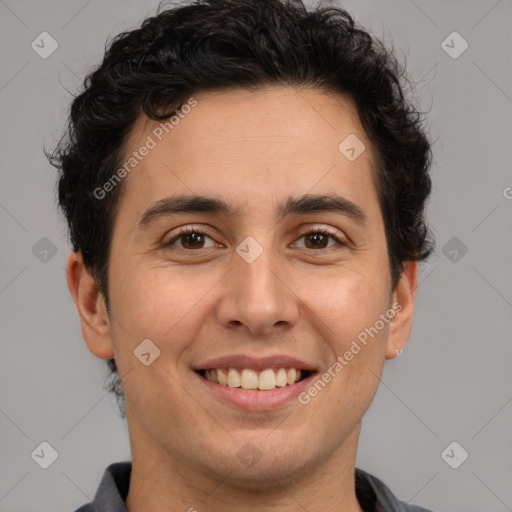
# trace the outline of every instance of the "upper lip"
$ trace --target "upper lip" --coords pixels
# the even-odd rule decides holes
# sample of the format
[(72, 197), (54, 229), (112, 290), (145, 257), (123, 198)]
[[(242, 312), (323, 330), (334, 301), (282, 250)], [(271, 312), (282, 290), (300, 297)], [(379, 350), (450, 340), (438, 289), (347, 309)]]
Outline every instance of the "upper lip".
[(315, 371), (315, 369), (311, 364), (299, 359), (285, 355), (273, 355), (257, 358), (245, 355), (229, 355), (208, 360), (194, 368), (200, 370), (216, 368), (229, 368), (262, 370), (270, 368), (293, 368), (310, 371)]

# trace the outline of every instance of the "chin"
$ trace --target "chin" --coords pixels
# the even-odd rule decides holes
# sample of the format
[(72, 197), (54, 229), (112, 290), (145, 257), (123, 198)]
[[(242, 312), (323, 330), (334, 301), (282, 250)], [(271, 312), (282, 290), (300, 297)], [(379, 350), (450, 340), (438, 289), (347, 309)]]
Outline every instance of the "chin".
[(283, 487), (304, 476), (307, 472), (311, 464), (295, 459), (280, 460), (275, 457), (266, 460), (262, 457), (257, 463), (250, 467), (244, 467), (238, 462), (233, 466), (232, 471), (226, 479), (226, 484), (244, 491), (265, 492), (275, 490), (281, 492)]

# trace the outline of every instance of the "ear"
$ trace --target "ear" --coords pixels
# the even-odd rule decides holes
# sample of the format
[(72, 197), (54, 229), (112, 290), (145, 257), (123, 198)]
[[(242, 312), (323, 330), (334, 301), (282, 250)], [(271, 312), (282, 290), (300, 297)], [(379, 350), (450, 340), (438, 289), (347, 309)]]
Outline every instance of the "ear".
[(98, 285), (85, 266), (80, 252), (74, 252), (69, 255), (66, 269), (67, 275), (67, 284), (76, 307), (81, 321), (82, 333), (88, 347), (89, 351), (99, 358), (106, 359), (110, 359), (114, 357), (110, 332), (110, 322), (103, 297), (99, 291)]
[(395, 315), (389, 322), (389, 334), (386, 355), (386, 359), (392, 359), (396, 357), (396, 350), (403, 349), (408, 341), (412, 328), (412, 321), (414, 306), (416, 297), (418, 261), (410, 261), (404, 263), (404, 267), (398, 284), (393, 292), (392, 305), (397, 304), (396, 308), (392, 308), (397, 311)]

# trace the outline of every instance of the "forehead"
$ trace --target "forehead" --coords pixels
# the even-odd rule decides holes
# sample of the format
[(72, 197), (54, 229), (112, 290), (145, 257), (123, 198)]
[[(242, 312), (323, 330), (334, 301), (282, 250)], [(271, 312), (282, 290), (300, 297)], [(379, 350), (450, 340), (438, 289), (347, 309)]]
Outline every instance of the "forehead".
[[(143, 116), (139, 117), (126, 144), (124, 159), (125, 163), (145, 146), (150, 148), (129, 173), (126, 179), (123, 203), (127, 201), (139, 212), (150, 202), (172, 195), (183, 194), (214, 195), (230, 199), (234, 207), (249, 206), (247, 199), (257, 202), (285, 191), (297, 194), (342, 192), (355, 202), (374, 190), (371, 170), (372, 164), (371, 147), (361, 123), (354, 103), (345, 96), (316, 89), (283, 86), (262, 88), (258, 90), (236, 90), (201, 93), (193, 96), (194, 102), (170, 123), (163, 124)], [(354, 140), (364, 151), (355, 159), (347, 159), (345, 140), (354, 146)]]

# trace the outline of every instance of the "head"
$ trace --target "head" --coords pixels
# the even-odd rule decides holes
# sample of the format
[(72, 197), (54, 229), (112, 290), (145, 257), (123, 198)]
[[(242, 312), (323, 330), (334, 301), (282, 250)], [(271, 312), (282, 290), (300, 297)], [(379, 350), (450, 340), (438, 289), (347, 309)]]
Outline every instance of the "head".
[[(49, 158), (59, 171), (58, 200), (67, 220), (73, 252), (68, 265), (68, 282), (81, 316), (83, 335), (92, 353), (107, 360), (114, 379), (110, 388), (120, 397), (123, 415), (126, 396), (131, 431), (153, 440), (179, 460), (183, 446), (197, 455), (198, 467), (217, 466), (230, 442), (239, 448), (250, 441), (278, 459), (306, 443), (317, 451), (303, 454), (309, 464), (349, 440), (374, 396), (383, 362), (405, 345), (410, 333), (416, 286), (417, 264), (431, 253), (433, 244), (423, 216), (430, 189), (431, 147), (423, 130), (421, 116), (404, 95), (407, 75), (391, 51), (361, 28), (344, 9), (329, 7), (308, 11), (300, 1), (258, 0), (207, 0), (165, 11), (144, 21), (140, 29), (121, 34), (112, 41), (100, 66), (85, 79), (83, 92), (73, 100), (66, 136)], [(283, 410), (244, 414), (200, 392), (206, 364), (219, 356), (286, 354), (308, 361), (318, 378), (350, 349), (355, 355), (308, 404), (293, 403), (297, 409), (276, 432)], [(134, 350), (147, 338), (161, 351), (148, 367), (134, 357)], [(372, 334), (356, 353), (353, 342), (373, 326)], [(325, 427), (313, 426), (318, 417), (325, 418)], [(337, 424), (339, 436), (326, 435)]]

